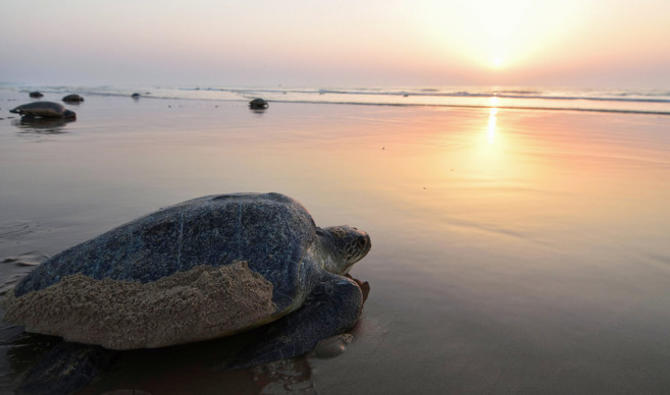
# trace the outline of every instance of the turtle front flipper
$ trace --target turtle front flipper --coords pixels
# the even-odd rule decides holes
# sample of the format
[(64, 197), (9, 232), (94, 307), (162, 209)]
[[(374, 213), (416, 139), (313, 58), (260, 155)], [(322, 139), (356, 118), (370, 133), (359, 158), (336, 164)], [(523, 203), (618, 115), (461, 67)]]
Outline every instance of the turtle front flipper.
[(99, 346), (88, 345), (63, 341), (55, 346), (43, 356), (39, 362), (29, 371), (15, 391), (19, 394), (69, 394), (81, 389), (94, 379), (111, 365), (119, 352), (105, 349)]
[(313, 350), (319, 341), (345, 332), (353, 327), (359, 319), (364, 301), (363, 292), (357, 283), (346, 277), (329, 273), (325, 273), (313, 290), (301, 308), (260, 330), (259, 337), (261, 341), (243, 350), (229, 367), (234, 368), (243, 368), (283, 359), (288, 359), (302, 355)]

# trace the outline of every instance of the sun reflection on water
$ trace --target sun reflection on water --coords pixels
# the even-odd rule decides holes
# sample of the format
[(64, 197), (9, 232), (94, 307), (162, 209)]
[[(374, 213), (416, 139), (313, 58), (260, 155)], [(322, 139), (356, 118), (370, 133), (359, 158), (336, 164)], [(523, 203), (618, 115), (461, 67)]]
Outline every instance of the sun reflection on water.
[(489, 111), (488, 125), (487, 130), (487, 140), (489, 144), (495, 144), (496, 132), (497, 117), (498, 109), (496, 108), (491, 108)]
[(480, 127), (477, 132), (472, 134), (476, 141), (470, 152), (469, 168), (472, 171), (471, 176), (479, 179), (485, 178), (491, 181), (503, 182), (509, 174), (507, 173), (514, 167), (510, 162), (511, 158), (504, 153), (509, 147), (510, 142), (504, 133), (505, 127), (500, 123), (498, 118), (500, 111), (497, 105), (497, 98), (492, 98), (490, 102), (492, 106), (482, 114), (486, 124), (485, 128)]

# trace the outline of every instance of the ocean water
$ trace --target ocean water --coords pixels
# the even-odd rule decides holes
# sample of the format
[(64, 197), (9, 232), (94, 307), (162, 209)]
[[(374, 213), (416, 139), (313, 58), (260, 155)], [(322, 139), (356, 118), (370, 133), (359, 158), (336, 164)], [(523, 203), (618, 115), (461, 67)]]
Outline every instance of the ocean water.
[(299, 103), (318, 103), (405, 106), (424, 106), (485, 108), (492, 107), (514, 109), (572, 110), (577, 111), (620, 112), (658, 114), (670, 115), (670, 89), (647, 90), (637, 89), (590, 89), (523, 87), (372, 87), (260, 87), (178, 86), (58, 86), (1, 85), (6, 89), (22, 92), (27, 92), (38, 89), (46, 93), (63, 94), (75, 92), (87, 95), (110, 96), (120, 96), (124, 97), (136, 92), (148, 98), (231, 101), (249, 100), (256, 97), (261, 97), (274, 102)]
[[(621, 393), (667, 393), (670, 389), (670, 292), (670, 209), (670, 122), (667, 92), (563, 92), (558, 100), (553, 90), (499, 89), (496, 95), (475, 96), (492, 90), (458, 89), (468, 95), (438, 95), (453, 90), (383, 90), (361, 89), (338, 92), (263, 90), (145, 88), (137, 102), (127, 96), (139, 88), (42, 87), (46, 100), (59, 100), (66, 92), (81, 91), (87, 101), (72, 108), (79, 116), (75, 123), (30, 124), (13, 117), (7, 110), (28, 100), (25, 86), (0, 89), (0, 277), (5, 290), (45, 257), (159, 208), (201, 195), (245, 191), (276, 191), (295, 197), (311, 212), (318, 226), (350, 224), (370, 232), (373, 246), (367, 257), (353, 267), (351, 275), (370, 282), (371, 291), (352, 343), (344, 354), (332, 359), (301, 358), (281, 364), (232, 373), (220, 368), (232, 339), (124, 354), (112, 370), (85, 390), (85, 394), (131, 388), (153, 393)], [(0, 391), (10, 390), (50, 343), (48, 339), (27, 335), (19, 328), (3, 322), (0, 331)], [(269, 110), (251, 112), (245, 102), (256, 95), (271, 99)]]

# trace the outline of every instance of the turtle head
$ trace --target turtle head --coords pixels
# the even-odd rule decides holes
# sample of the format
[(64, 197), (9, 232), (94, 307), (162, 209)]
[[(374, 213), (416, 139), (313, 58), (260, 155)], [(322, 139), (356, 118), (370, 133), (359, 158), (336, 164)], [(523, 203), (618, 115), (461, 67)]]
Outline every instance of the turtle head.
[(330, 253), (333, 259), (326, 262), (326, 269), (331, 272), (341, 274), (348, 273), (352, 265), (362, 259), (369, 251), (371, 247), (371, 241), (369, 235), (365, 232), (351, 226), (344, 225), (317, 229), (317, 234), (320, 236), (322, 243)]
[(76, 113), (70, 110), (64, 110), (63, 115), (64, 118), (69, 120), (73, 120), (76, 119)]

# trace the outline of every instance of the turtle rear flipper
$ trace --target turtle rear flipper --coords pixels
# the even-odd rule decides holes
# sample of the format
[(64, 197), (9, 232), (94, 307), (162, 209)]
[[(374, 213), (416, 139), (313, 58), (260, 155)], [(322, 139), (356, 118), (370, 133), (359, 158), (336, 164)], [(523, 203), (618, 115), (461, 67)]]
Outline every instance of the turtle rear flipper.
[(330, 273), (326, 273), (321, 280), (315, 287), (301, 308), (264, 328), (260, 334), (261, 341), (242, 351), (236, 359), (228, 367), (236, 369), (249, 367), (278, 360), (296, 357), (312, 351), (319, 341), (345, 332), (352, 328), (359, 319), (364, 300), (362, 291), (357, 283), (343, 276)]

